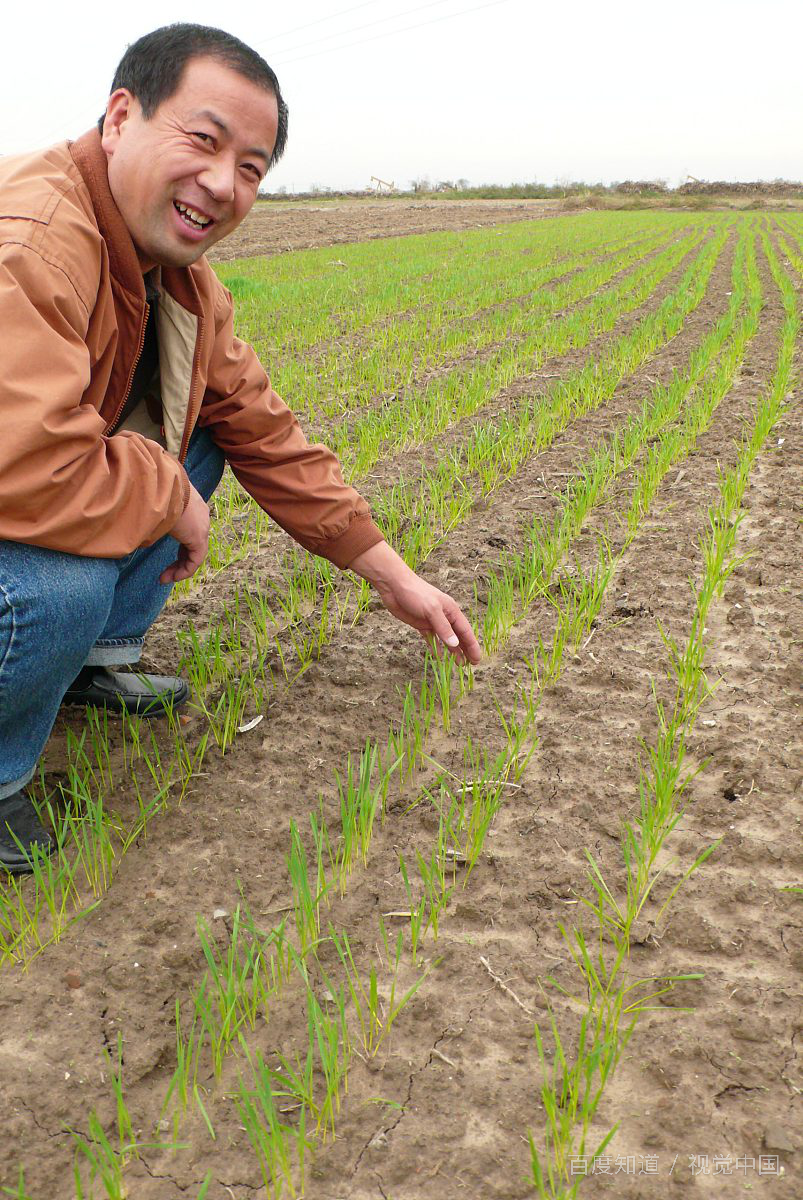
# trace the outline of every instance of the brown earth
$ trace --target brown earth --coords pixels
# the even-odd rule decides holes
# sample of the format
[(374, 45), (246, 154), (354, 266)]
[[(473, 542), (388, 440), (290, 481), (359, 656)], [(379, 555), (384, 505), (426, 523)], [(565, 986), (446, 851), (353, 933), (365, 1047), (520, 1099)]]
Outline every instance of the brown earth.
[(557, 214), (563, 210), (561, 201), (543, 200), (395, 200), (353, 200), (310, 202), (258, 202), (240, 227), (209, 255), (210, 260), (219, 261), (379, 238), (446, 230), (463, 230)]
[[(650, 683), (662, 688), (666, 655), (657, 623), (678, 640), (688, 635), (692, 597), (686, 579), (700, 576), (699, 534), (717, 491), (717, 468), (733, 462), (733, 446), (774, 368), (782, 309), (762, 263), (768, 305), (737, 381), (689, 458), (669, 475), (611, 583), (596, 628), (540, 702), (537, 751), (497, 817), (482, 860), (463, 889), (460, 877), (437, 941), (424, 943), (422, 964), (433, 968), (375, 1061), (354, 1063), (335, 1141), (317, 1153), (305, 1193), (313, 1200), (479, 1200), (528, 1196), (528, 1128), (539, 1141), (543, 1124), (532, 1023), (548, 1024), (542, 982), (548, 974), (576, 987), (558, 923), (579, 920), (578, 895), (587, 895), (585, 846), (615, 875), (620, 821), (638, 810), (639, 738), (654, 740), (658, 728)], [(621, 1124), (610, 1150), (612, 1176), (589, 1179), (580, 1193), (646, 1200), (709, 1194), (728, 1200), (749, 1192), (788, 1200), (801, 1196), (799, 980), (803, 943), (799, 896), (779, 889), (800, 879), (800, 754), (801, 537), (799, 513), (803, 435), (793, 406), (777, 427), (750, 480), (737, 550), (751, 556), (735, 571), (709, 619), (709, 677), (719, 685), (704, 707), (689, 745), (690, 765), (703, 767), (688, 787), (686, 811), (670, 847), (685, 865), (718, 838), (716, 853), (680, 892), (665, 922), (638, 934), (632, 960), (645, 975), (700, 971), (704, 979), (681, 986), (638, 1026), (604, 1100), (601, 1125)], [(287, 903), (288, 822), (305, 826), (322, 793), (327, 819), (336, 821), (334, 774), (368, 737), (383, 739), (401, 712), (400, 690), (421, 675), (420, 641), (379, 610), (326, 648), (321, 658), (223, 758), (212, 752), (182, 805), (169, 807), (119, 864), (110, 896), (21, 973), (6, 968), (0, 978), (0, 1186), (15, 1187), (20, 1162), (33, 1200), (72, 1200), (71, 1154), (64, 1126), (85, 1130), (93, 1106), (108, 1123), (114, 1114), (103, 1051), (124, 1034), (126, 1096), (143, 1140), (150, 1140), (175, 1059), (174, 1004), (196, 987), (205, 967), (194, 923), (219, 907), (233, 913), (241, 891), (266, 928)], [(620, 388), (611, 403), (576, 424), (476, 510), (427, 561), (423, 574), (467, 603), (489, 566), (537, 512), (547, 516), (587, 445), (633, 411), (654, 379), (667, 380), (726, 307), (730, 258), (724, 254), (703, 303), (675, 339)], [(207, 1103), (218, 1140), (192, 1115), (180, 1133), (190, 1150), (144, 1152), (126, 1173), (131, 1200), (195, 1200), (207, 1170), (214, 1174), (206, 1200), (263, 1200), (258, 1171), (230, 1100), (236, 1065), (230, 1061)], [(397, 862), (430, 850), (436, 827), (430, 807), (392, 791), (386, 821), (329, 919), (349, 934), (358, 962), (377, 958), (379, 915), (407, 907)], [(543, 601), (517, 626), (508, 645), (477, 668), (474, 690), (457, 707), (452, 733), (436, 732), (427, 748), (435, 760), (459, 773), (466, 737), (495, 754), (501, 743), (492, 702), (509, 711), (537, 636), (551, 631), (551, 607)], [(304, 1049), (307, 1030), (298, 992), (289, 988), (248, 1042), (264, 1051)], [(596, 529), (621, 540), (616, 514), (628, 503), (626, 476), (576, 545), (582, 561), (593, 557)], [(776, 1154), (784, 1176), (714, 1172), (714, 1155), (755, 1158)], [(150, 655), (168, 670), (178, 605), (152, 637)], [(546, 988), (569, 1045), (576, 1039), (572, 1006)], [(75, 717), (61, 720), (51, 752), (58, 757), (66, 728), (81, 729)], [(114, 803), (129, 816), (135, 806), (123, 778)], [(692, 1176), (688, 1156), (708, 1154), (710, 1171)], [(223, 941), (229, 917), (214, 923)]]

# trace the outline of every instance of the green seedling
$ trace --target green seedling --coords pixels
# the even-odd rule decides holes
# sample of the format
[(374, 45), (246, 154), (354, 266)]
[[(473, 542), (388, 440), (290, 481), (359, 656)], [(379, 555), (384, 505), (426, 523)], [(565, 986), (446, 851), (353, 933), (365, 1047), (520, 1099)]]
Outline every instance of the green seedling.
[(389, 767), (384, 769), (376, 744), (369, 741), (360, 755), (359, 762), (355, 770), (352, 755), (348, 756), (345, 779), (335, 772), (340, 808), (341, 832), (335, 851), (335, 867), (342, 896), (345, 890), (347, 880), (358, 856), (366, 863), (377, 812), (384, 812), (390, 777), (398, 766), (398, 759)]
[[(633, 1019), (624, 1031), (599, 1011), (594, 1016), (584, 1015), (580, 1022), (578, 1050), (573, 1065), (564, 1049), (555, 1017), (550, 1014), (554, 1053), (549, 1060), (538, 1025), (535, 1030), (536, 1047), (543, 1078), (541, 1097), (546, 1116), (543, 1154), (539, 1152), (532, 1134), (528, 1133), (531, 1161), (531, 1180), (539, 1198), (575, 1197), (582, 1179), (570, 1173), (570, 1159), (574, 1156), (586, 1156), (586, 1141), (607, 1081), (621, 1057), (634, 1027)], [(593, 1158), (601, 1155), (615, 1134), (616, 1125), (600, 1141), (593, 1152)]]
[(418, 957), (418, 947), (426, 931), (427, 899), (423, 894), (417, 902), (413, 899), (413, 892), (403, 855), (399, 854), (399, 867), (408, 901), (410, 924), (411, 954), (413, 966), (417, 965)]
[(303, 1104), (300, 1110), (298, 1127), (287, 1125), (281, 1119), (272, 1082), (272, 1073), (258, 1052), (251, 1054), (245, 1042), (241, 1040), (243, 1052), (249, 1063), (252, 1080), (250, 1086), (240, 1076), (235, 1101), (241, 1121), (258, 1160), (264, 1186), (268, 1195), (277, 1199), (286, 1194), (293, 1198), (303, 1193), (307, 1152), (313, 1149), (306, 1132), (306, 1110)]
[(20, 1166), (19, 1171), (18, 1181), (16, 1189), (5, 1187), (0, 1188), (3, 1194), (14, 1198), (14, 1200), (35, 1200), (29, 1194), (25, 1186), (24, 1171)]
[[(328, 882), (323, 884), (323, 891), (318, 890), (317, 883), (311, 888), (308, 869), (307, 856), (295, 822), (291, 820), (290, 828), (291, 836), (291, 851), (286, 860), (290, 879), (299, 951), (302, 961), (316, 947), (320, 925), (320, 904), (329, 886)], [(319, 857), (317, 877), (320, 880), (322, 862)]]
[(384, 922), (380, 916), (380, 931), (389, 961), (388, 966), (390, 973), (389, 995), (385, 1003), (381, 997), (379, 976), (375, 965), (370, 965), (367, 980), (363, 980), (355, 962), (349, 940), (345, 932), (340, 935), (330, 926), (329, 933), (343, 968), (346, 978), (346, 986), (359, 1027), (361, 1045), (367, 1057), (374, 1057), (389, 1034), (398, 1015), (415, 994), (435, 964), (430, 964), (403, 994), (397, 999), (398, 975), (403, 953), (403, 934), (400, 930), (392, 950)]

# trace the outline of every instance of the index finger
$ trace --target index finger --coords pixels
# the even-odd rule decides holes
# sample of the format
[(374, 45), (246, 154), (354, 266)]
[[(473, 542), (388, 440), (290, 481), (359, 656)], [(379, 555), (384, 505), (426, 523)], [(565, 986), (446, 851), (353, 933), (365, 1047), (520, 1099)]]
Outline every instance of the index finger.
[(479, 663), (481, 656), (481, 647), (468, 620), (459, 607), (450, 597), (446, 597), (446, 601), (443, 606), (444, 612), (459, 642), (459, 647), (469, 662), (475, 665)]

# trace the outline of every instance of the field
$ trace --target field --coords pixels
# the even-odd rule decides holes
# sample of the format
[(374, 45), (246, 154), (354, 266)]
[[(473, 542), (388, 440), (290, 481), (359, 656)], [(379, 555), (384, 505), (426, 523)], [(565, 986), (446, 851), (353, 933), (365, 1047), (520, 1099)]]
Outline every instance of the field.
[(582, 213), (230, 260), (216, 266), (235, 298), (239, 325), (312, 438), (328, 441), (404, 558), (470, 612), (485, 652), (474, 671), (431, 656), (415, 633), (393, 621), (360, 581), (297, 549), (228, 477), (214, 501), (211, 554), (196, 578), (178, 589), (146, 645), (148, 669), (181, 670), (192, 681), (192, 706), (163, 724), (61, 715), (36, 790), (59, 835), (59, 855), (29, 879), (0, 887), (0, 1193), (22, 1200), (253, 1200), (304, 1195), (312, 1200), (469, 1200), (579, 1196), (655, 1200), (684, 1195), (800, 1197), (800, 971), (803, 964), (800, 831), (801, 462), (799, 359), (803, 216), (649, 211)]

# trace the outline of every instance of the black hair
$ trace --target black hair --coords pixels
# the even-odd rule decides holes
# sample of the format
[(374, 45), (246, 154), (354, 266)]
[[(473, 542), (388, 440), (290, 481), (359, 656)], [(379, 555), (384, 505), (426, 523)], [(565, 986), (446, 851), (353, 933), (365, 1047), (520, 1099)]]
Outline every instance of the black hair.
[[(278, 106), (278, 127), (276, 140), (269, 167), (274, 166), (285, 150), (288, 132), (288, 112), (275, 72), (258, 53), (238, 38), (217, 28), (188, 23), (175, 23), (146, 34), (128, 47), (115, 72), (110, 94), (120, 88), (128, 89), (139, 101), (144, 119), (149, 119), (160, 105), (178, 91), (183, 73), (189, 61), (199, 57), (211, 57), (274, 95)], [(102, 131), (105, 114), (99, 119), (98, 128)]]

